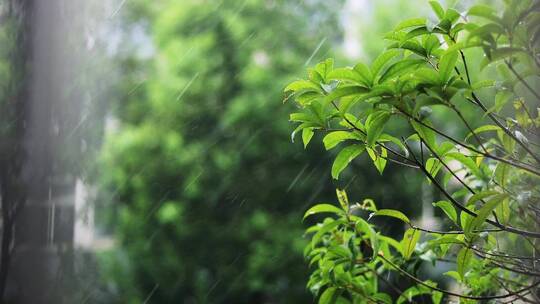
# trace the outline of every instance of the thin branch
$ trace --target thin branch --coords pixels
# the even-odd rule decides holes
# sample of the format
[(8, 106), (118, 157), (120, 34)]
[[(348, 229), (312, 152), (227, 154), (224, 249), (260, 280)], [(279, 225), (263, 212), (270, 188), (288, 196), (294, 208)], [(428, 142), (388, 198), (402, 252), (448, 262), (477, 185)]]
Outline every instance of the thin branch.
[(406, 271), (402, 269), (398, 266), (382, 255), (380, 253), (378, 256), (387, 263), (399, 272), (414, 281), (418, 284), (425, 286), (432, 290), (440, 292), (447, 295), (462, 298), (474, 300), (486, 300), (501, 299), (515, 296), (519, 294), (529, 290), (539, 285), (540, 281), (516, 291), (501, 295), (487, 296), (471, 296), (457, 293), (432, 286), (428, 284)]
[[(403, 160), (410, 161), (410, 159), (404, 155), (398, 152), (393, 149), (388, 147), (382, 143), (377, 141), (376, 143), (384, 148), (389, 152), (403, 159)], [(359, 132), (364, 135), (367, 135), (367, 133), (359, 128), (345, 116), (343, 114), (342, 118), (349, 124), (351, 128)], [(331, 102), (335, 109), (339, 111), (339, 107), (336, 105), (334, 101)], [(414, 166), (409, 164), (409, 165), (402, 163), (399, 164), (407, 165), (406, 166), (415, 168)]]
[(505, 60), (505, 63), (511, 71), (526, 88), (539, 100), (540, 100), (540, 94), (533, 89), (521, 76), (515, 69), (511, 63), (507, 60)]
[(450, 103), (451, 107), (456, 113), (463, 122), (464, 123), (466, 127), (473, 136), (480, 146), (484, 152), (484, 153), (489, 154), (489, 153), (483, 144), (481, 140), (474, 130), (466, 120), (464, 116), (462, 114), (455, 106), (455, 105)]
[(476, 95), (473, 91), (471, 95), (476, 102), (485, 112), (495, 124), (499, 127), (510, 137), (517, 143), (530, 155), (534, 158), (536, 162), (540, 164), (540, 157), (539, 157), (524, 143), (520, 140), (506, 127), (489, 111)]
[[(410, 227), (417, 230), (429, 233), (434, 233), (444, 235), (456, 235), (465, 234), (465, 232), (460, 230), (450, 231), (445, 231), (433, 230), (420, 227), (416, 226), (412, 224), (409, 224)], [(502, 232), (505, 230), (499, 229), (485, 229), (481, 230), (476, 230), (472, 231), (475, 233), (490, 232)]]
[[(497, 119), (485, 106), (476, 95), (473, 90), (471, 95), (476, 103), (488, 116), (494, 122), (509, 136), (516, 142), (540, 164), (540, 157), (534, 154), (533, 151), (528, 148), (526, 144), (521, 141)], [(463, 62), (467, 77), (469, 85), (470, 85), (470, 76), (465, 56), (462, 50), (460, 50), (460, 54)], [(535, 96), (540, 99), (540, 95), (539, 97), (536, 93)]]
[[(451, 173), (453, 177), (457, 179), (473, 196), (477, 193), (471, 188), (458, 176), (455, 173), (442, 159), (426, 142), (425, 144), (426, 146), (430, 151), (438, 160), (445, 168), (445, 169)], [(494, 210), (492, 213), (494, 217), (496, 222), (499, 223), (499, 220)], [(484, 204), (486, 204), (486, 203), (483, 199), (479, 200)], [(424, 141), (420, 136), (421, 135), (417, 133), (421, 140)]]
[[(405, 145), (416, 163), (424, 173), (424, 174), (450, 201), (452, 204), (462, 211), (472, 216), (477, 217), (477, 214), (461, 204), (445, 190), (442, 186), (426, 169), (416, 158), (409, 147), (405, 141)], [(531, 231), (528, 231), (504, 225), (486, 218), (485, 222), (490, 224), (505, 231), (513, 233), (518, 235), (531, 237), (536, 238), (540, 238), (540, 233)]]
[(517, 163), (489, 153), (485, 153), (475, 148), (463, 143), (456, 139), (438, 130), (437, 129), (426, 124), (417, 118), (404, 111), (400, 108), (396, 107), (398, 111), (414, 121), (431, 130), (441, 136), (449, 140), (462, 147), (491, 159), (507, 164), (512, 166), (526, 171), (535, 175), (540, 176), (540, 172), (523, 164)]
[[(492, 276), (496, 279), (495, 280), (505, 291), (510, 292), (512, 291), (508, 289), (498, 277)], [(525, 298), (525, 296), (523, 295), (516, 294), (516, 297), (527, 303), (535, 303), (530, 300)], [(513, 298), (511, 302), (516, 301)]]

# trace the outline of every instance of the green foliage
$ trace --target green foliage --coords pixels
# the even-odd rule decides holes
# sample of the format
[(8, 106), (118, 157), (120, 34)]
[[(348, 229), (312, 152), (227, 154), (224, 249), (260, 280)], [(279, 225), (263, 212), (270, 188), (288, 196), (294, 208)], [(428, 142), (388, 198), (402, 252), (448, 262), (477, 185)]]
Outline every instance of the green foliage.
[[(322, 0), (301, 4), (285, 1), (199, 1), (191, 0), (148, 1), (134, 0), (126, 3), (121, 12), (128, 21), (126, 31), (142, 28), (155, 53), (150, 58), (128, 57), (123, 62), (123, 92), (114, 114), (120, 121), (119, 129), (108, 134), (101, 156), (102, 165), (100, 200), (105, 214), (110, 218), (119, 247), (118, 252), (104, 253), (102, 263), (107, 284), (121, 303), (143, 303), (157, 285), (149, 303), (304, 303), (313, 299), (302, 284), (309, 275), (302, 262), (302, 249), (306, 242), (295, 237), (302, 233), (301, 212), (288, 200), (303, 201), (314, 187), (319, 187), (322, 195), (332, 196), (333, 187), (316, 177), (326, 171), (319, 164), (324, 155), (316, 154), (306, 163), (298, 161), (300, 151), (283, 137), (289, 133), (286, 113), (291, 109), (271, 101), (282, 98), (281, 88), (303, 69), (307, 58), (311, 56), (316, 60), (329, 51), (326, 43), (314, 55), (313, 50), (324, 37), (335, 41), (339, 36), (335, 8)], [(307, 80), (292, 84), (289, 89), (315, 91)], [(312, 135), (313, 124), (298, 133), (307, 145)], [(315, 11), (318, 15), (317, 22), (308, 19)]]
[[(540, 252), (535, 244), (540, 236), (536, 201), (540, 196), (540, 151), (538, 141), (540, 132), (539, 93), (536, 88), (540, 78), (540, 21), (540, 2), (507, 0), (501, 13), (487, 6), (474, 6), (462, 13), (452, 8), (446, 9), (436, 1), (429, 2), (437, 19), (434, 23), (422, 17), (403, 21), (386, 37), (389, 47), (370, 64), (360, 63), (353, 68), (334, 68), (330, 58), (316, 65), (300, 88), (289, 86), (285, 90), (298, 107), (298, 111), (290, 115), (300, 124), (296, 131), (309, 127), (317, 133), (325, 133), (323, 141), (326, 149), (333, 149), (346, 140), (349, 145), (341, 148), (332, 168), (332, 177), (338, 179), (342, 171), (366, 151), (376, 170), (382, 174), (388, 161), (395, 162), (418, 172), (443, 200), (434, 203), (450, 220), (449, 229), (440, 231), (418, 226), (400, 210), (378, 209), (371, 202), (369, 210), (374, 212), (367, 216), (367, 206), (339, 199), (343, 211), (327, 204), (316, 208), (335, 214), (306, 230), (313, 240), (304, 252), (313, 270), (308, 286), (321, 303), (366, 303), (417, 302), (428, 299), (439, 304), (443, 298), (468, 303), (479, 301), (490, 302), (522, 300), (532, 302), (538, 301), (537, 257)], [(441, 261), (454, 261), (454, 270), (446, 273), (460, 289), (455, 292), (424, 278), (425, 274), (418, 272), (419, 267), (438, 266)], [(381, 228), (368, 221), (379, 216), (400, 219), (408, 228), (401, 239), (382, 235)], [(405, 132), (387, 127), (394, 120), (406, 124)], [(405, 290), (402, 283), (387, 279), (391, 276), (405, 278), (411, 285)], [(465, 135), (455, 131), (456, 124), (466, 130)], [(337, 196), (347, 197), (340, 191)]]

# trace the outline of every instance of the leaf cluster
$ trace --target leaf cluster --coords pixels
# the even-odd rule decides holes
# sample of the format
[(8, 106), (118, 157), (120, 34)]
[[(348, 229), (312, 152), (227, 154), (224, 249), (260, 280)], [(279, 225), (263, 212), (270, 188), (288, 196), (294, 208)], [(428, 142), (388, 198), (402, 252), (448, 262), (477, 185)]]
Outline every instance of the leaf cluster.
[[(538, 248), (535, 244), (540, 237), (537, 201), (539, 197), (540, 157), (538, 139), (540, 124), (538, 105), (540, 96), (534, 85), (540, 79), (539, 34), (540, 2), (507, 0), (501, 13), (489, 6), (477, 5), (462, 13), (452, 8), (444, 9), (436, 0), (429, 3), (438, 20), (415, 18), (403, 21), (385, 36), (389, 46), (370, 64), (359, 63), (352, 67), (334, 67), (333, 60), (328, 59), (309, 69), (307, 79), (294, 81), (285, 88), (286, 100), (294, 100), (298, 110), (290, 115), (290, 120), (298, 125), (291, 136), (301, 132), (306, 147), (316, 132), (324, 133), (323, 142), (327, 150), (338, 149), (330, 174), (335, 180), (358, 157), (366, 153), (376, 169), (382, 175), (389, 161), (408, 167), (425, 177), (425, 182), (434, 188), (443, 199), (432, 204), (448, 217), (448, 230), (437, 230), (418, 226), (399, 210), (376, 209), (375, 204), (350, 204), (344, 191), (338, 190), (339, 208), (329, 204), (319, 204), (309, 209), (305, 216), (326, 211), (335, 215), (307, 229), (312, 241), (304, 252), (314, 270), (308, 286), (319, 297), (319, 303), (392, 303), (392, 293), (399, 302), (413, 302), (414, 297), (429, 294), (433, 303), (439, 303), (443, 297), (456, 298), (463, 302), (520, 300), (526, 302), (538, 301)], [(453, 292), (440, 287), (432, 281), (420, 278), (414, 269), (425, 263), (436, 265), (441, 261), (455, 262), (455, 270), (445, 273), (461, 287), (461, 292)], [(383, 235), (369, 220), (373, 216), (386, 216), (402, 221), (407, 228), (401, 240)], [(413, 284), (406, 291), (385, 279), (390, 274), (405, 278)], [(399, 121), (407, 127), (404, 131), (388, 128), (390, 121)], [(450, 125), (460, 125), (468, 134), (455, 134)], [(365, 210), (372, 212), (366, 221)], [(380, 287), (381, 282), (386, 282), (386, 290)], [(392, 289), (391, 295), (381, 291)]]

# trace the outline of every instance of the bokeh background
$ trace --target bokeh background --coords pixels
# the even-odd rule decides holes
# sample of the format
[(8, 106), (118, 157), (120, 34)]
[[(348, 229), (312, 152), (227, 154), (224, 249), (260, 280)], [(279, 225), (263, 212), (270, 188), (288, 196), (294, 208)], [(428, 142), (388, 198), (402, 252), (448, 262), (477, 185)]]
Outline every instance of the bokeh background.
[[(11, 195), (32, 202), (24, 205), (13, 240), (13, 252), (3, 294), (8, 303), (313, 303), (314, 297), (305, 286), (310, 271), (301, 254), (306, 243), (302, 233), (309, 223), (301, 223), (302, 213), (315, 202), (334, 202), (336, 187), (345, 188), (354, 202), (370, 197), (380, 206), (398, 209), (432, 226), (436, 215), (430, 206), (435, 194), (408, 170), (390, 163), (383, 178), (365, 157), (355, 162), (338, 182), (331, 179), (330, 170), (334, 155), (325, 151), (317, 139), (305, 150), (300, 140), (291, 141), (293, 126), (287, 119), (294, 105), (284, 102), (283, 88), (291, 81), (305, 76), (307, 67), (332, 56), (339, 66), (351, 65), (360, 60), (369, 62), (386, 46), (382, 36), (401, 20), (417, 16), (433, 16), (425, 0), (300, 0), (189, 0), (19, 1), (3, 0), (0, 5), (0, 113), (2, 200)], [(403, 228), (379, 222), (385, 232), (395, 235), (402, 233)], [(446, 5), (467, 6), (467, 1), (446, 1)]]

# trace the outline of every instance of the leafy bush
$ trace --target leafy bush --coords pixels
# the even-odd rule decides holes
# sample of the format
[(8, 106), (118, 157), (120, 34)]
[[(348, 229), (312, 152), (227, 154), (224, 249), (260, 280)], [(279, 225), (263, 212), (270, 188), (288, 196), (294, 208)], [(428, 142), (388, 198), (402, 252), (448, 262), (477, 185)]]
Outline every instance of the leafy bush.
[[(540, 1), (506, 0), (500, 14), (492, 6), (476, 5), (463, 14), (451, 8), (445, 10), (437, 1), (429, 2), (438, 20), (418, 18), (402, 21), (386, 38), (390, 45), (370, 65), (359, 63), (353, 67), (335, 68), (331, 58), (308, 70), (308, 78), (290, 83), (286, 88), (286, 100), (294, 100), (299, 109), (289, 119), (299, 125), (292, 134), (300, 133), (306, 146), (316, 132), (324, 133), (323, 143), (327, 150), (341, 148), (331, 168), (331, 176), (336, 180), (351, 162), (366, 153), (376, 169), (382, 174), (388, 162), (397, 163), (423, 175), (426, 183), (434, 187), (443, 199), (433, 203), (434, 208), (441, 209), (449, 220), (447, 228), (440, 231), (418, 225), (399, 210), (378, 209), (373, 201), (350, 202), (344, 190), (337, 190), (338, 204), (318, 204), (308, 210), (303, 218), (322, 213), (333, 214), (306, 230), (312, 241), (305, 249), (305, 255), (313, 269), (308, 286), (319, 298), (319, 303), (379, 303), (431, 301), (438, 304), (444, 299), (459, 299), (461, 303), (522, 301), (536, 304), (539, 300), (538, 240), (540, 236), (538, 211), (540, 159), (538, 140), (540, 123), (538, 104), (540, 97), (535, 85), (540, 75)], [(384, 217), (403, 222), (407, 228), (401, 240), (384, 235), (370, 220), (374, 217)], [(421, 269), (430, 266), (451, 265), (453, 270), (446, 272), (444, 277), (433, 276), (429, 280)], [(389, 121), (399, 121), (403, 127), (399, 131), (385, 128)], [(456, 125), (463, 126), (469, 134), (454, 134)], [(403, 282), (411, 283), (404, 291)]]

